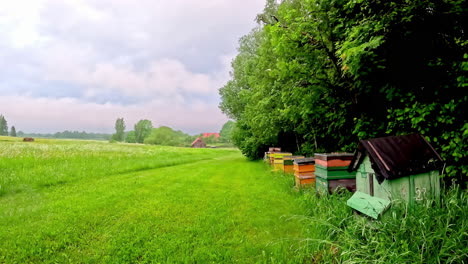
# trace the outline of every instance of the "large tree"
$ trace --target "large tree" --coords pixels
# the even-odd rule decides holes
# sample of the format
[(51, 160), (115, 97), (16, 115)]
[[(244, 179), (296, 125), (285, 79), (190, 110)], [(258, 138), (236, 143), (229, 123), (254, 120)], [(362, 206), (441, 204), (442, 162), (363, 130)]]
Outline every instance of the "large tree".
[(116, 132), (112, 137), (112, 139), (120, 142), (124, 141), (125, 132), (124, 132), (126, 127), (125, 124), (124, 119), (122, 118), (118, 118), (115, 123), (115, 128)]
[(232, 132), (234, 128), (236, 123), (234, 121), (230, 120), (223, 125), (223, 126), (220, 132), (220, 140), (223, 142), (231, 142), (232, 138)]
[(145, 138), (150, 134), (153, 127), (151, 122), (152, 121), (144, 119), (146, 120), (140, 120), (134, 127), (135, 135), (135, 139), (136, 143), (143, 143)]
[(452, 175), (468, 175), (468, 141), (468, 96), (467, 85), (468, 55), (466, 35), (467, 15), (464, 1), (453, 1), (417, 0), (413, 1), (289, 0), (277, 1), (269, 0), (265, 11), (257, 17), (260, 23), (252, 32), (240, 40), (239, 54), (232, 63), (232, 78), (220, 91), (222, 101), (219, 107), (237, 123), (232, 136), (234, 142), (249, 158), (258, 158), (268, 145), (277, 145), (286, 150), (309, 155), (319, 151), (353, 151), (359, 139), (416, 132), (423, 133), (447, 161), (447, 174)]

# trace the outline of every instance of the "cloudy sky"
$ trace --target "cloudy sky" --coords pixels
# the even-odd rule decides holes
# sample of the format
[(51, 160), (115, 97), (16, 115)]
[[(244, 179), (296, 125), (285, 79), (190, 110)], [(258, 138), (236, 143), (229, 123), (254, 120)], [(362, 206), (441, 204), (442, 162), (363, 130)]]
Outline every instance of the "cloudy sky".
[(218, 109), (219, 99), (218, 90), (229, 79), (230, 63), (236, 52), (239, 38), (249, 32), (255, 25), (254, 18), (263, 8), (265, 0), (33, 0), (16, 0), (0, 2), (0, 113), (5, 116), (9, 124), (24, 132), (54, 132), (66, 130), (83, 130), (91, 132), (113, 132), (115, 119), (123, 116), (129, 129), (140, 119), (150, 119), (154, 126), (166, 125), (191, 133), (218, 131), (227, 119)]

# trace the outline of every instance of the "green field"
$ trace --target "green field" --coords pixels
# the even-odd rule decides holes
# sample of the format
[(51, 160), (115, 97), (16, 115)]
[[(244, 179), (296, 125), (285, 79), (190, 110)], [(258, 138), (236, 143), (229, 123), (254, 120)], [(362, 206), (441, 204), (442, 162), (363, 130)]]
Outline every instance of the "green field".
[(75, 263), (164, 262), (211, 263), (234, 262), (248, 263), (259, 262), (301, 262), (307, 255), (307, 249), (304, 245), (307, 231), (295, 216), (305, 212), (303, 199), (291, 190), (291, 179), (281, 175), (269, 173), (262, 162), (247, 162), (237, 150), (209, 149), (194, 149), (105, 143), (89, 141), (41, 140), (31, 143), (12, 141), (8, 138), (0, 138), (0, 171), (1, 175), (0, 222), (0, 262), (14, 263), (37, 262)]
[(379, 221), (373, 221), (354, 214), (346, 204), (349, 193), (318, 197), (314, 192), (296, 192), (292, 190), (293, 181), (291, 176), (272, 172), (266, 164), (246, 160), (236, 149), (196, 149), (127, 144), (112, 144), (98, 141), (42, 140), (26, 143), (14, 138), (0, 136), (0, 263), (468, 263), (468, 251), (465, 244), (468, 239), (468, 192), (455, 187), (444, 191), (439, 202), (420, 205), (415, 208), (396, 206)]

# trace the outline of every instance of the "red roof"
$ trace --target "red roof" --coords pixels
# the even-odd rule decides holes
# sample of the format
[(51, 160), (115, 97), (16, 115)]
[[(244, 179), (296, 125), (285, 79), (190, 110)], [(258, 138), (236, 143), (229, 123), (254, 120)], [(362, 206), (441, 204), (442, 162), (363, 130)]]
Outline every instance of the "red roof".
[(204, 133), (201, 135), (205, 138), (213, 135), (216, 137), (214, 138), (219, 138), (220, 136), (220, 134), (218, 133)]

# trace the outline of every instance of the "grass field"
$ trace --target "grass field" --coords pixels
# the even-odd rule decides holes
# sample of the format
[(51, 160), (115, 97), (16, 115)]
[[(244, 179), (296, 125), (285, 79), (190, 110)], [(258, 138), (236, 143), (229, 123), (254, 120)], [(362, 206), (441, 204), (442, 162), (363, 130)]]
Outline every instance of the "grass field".
[(292, 190), (292, 177), (271, 172), (264, 163), (247, 161), (236, 149), (195, 149), (125, 144), (113, 144), (95, 141), (41, 140), (27, 144), (10, 137), (0, 137), (0, 263), (468, 263), (468, 192), (455, 187), (444, 191), (439, 202), (423, 204), (412, 209), (397, 205), (378, 222), (356, 215), (345, 205), (350, 193), (318, 197), (314, 192), (297, 193)]
[(13, 141), (9, 138), (0, 138), (0, 169), (1, 175), (0, 220), (0, 262), (15, 263), (35, 262), (112, 263), (137, 262), (217, 263), (230, 262), (252, 263), (257, 262), (302, 262), (308, 253), (304, 243), (307, 231), (295, 216), (304, 212), (304, 202), (300, 195), (291, 191), (291, 179), (275, 174), (270, 174), (262, 162), (248, 162), (235, 150), (211, 149), (191, 149), (137, 145), (113, 144), (88, 141), (42, 140), (31, 143)]

